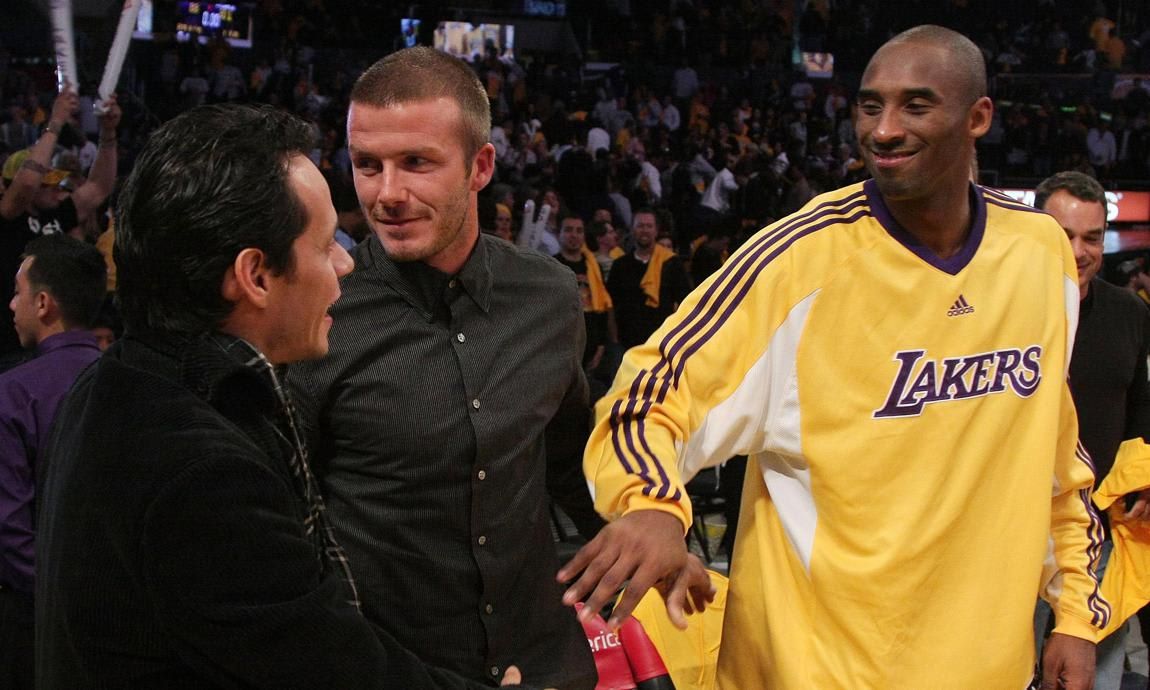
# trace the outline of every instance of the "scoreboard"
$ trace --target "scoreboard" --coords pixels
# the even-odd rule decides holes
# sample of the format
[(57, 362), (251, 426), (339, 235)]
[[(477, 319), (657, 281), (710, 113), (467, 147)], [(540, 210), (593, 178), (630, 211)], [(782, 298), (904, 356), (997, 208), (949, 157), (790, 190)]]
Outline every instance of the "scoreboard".
[(236, 4), (180, 0), (177, 4), (176, 38), (181, 41), (196, 40), (203, 44), (213, 37), (221, 37), (234, 47), (251, 47), (251, 36), (252, 32), (250, 7)]

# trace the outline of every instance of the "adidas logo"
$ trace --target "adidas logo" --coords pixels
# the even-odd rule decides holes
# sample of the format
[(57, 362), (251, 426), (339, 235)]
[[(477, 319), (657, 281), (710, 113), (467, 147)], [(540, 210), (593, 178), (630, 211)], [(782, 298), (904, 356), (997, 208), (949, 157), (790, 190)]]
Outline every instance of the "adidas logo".
[(971, 313), (975, 311), (974, 307), (969, 304), (961, 294), (947, 312), (947, 317), (953, 317)]

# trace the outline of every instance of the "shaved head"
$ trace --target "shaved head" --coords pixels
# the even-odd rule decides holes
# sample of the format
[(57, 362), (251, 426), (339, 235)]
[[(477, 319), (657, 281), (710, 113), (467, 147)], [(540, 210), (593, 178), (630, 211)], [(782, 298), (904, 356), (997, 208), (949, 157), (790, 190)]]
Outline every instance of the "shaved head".
[(872, 62), (890, 46), (904, 44), (916, 44), (933, 46), (942, 48), (951, 59), (954, 70), (952, 74), (968, 103), (972, 103), (979, 98), (987, 95), (987, 82), (985, 61), (981, 51), (971, 40), (956, 31), (935, 25), (921, 25), (904, 31), (886, 42), (872, 58)]

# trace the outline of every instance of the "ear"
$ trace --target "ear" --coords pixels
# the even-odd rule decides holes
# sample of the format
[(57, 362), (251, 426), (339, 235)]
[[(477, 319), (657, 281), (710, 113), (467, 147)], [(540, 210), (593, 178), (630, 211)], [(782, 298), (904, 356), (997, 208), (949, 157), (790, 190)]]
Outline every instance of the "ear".
[(59, 316), (58, 305), (53, 296), (45, 290), (38, 291), (34, 298), (34, 302), (37, 319), (42, 323), (50, 323)]
[(986, 134), (990, 127), (992, 121), (994, 108), (993, 103), (989, 97), (983, 96), (978, 99), (971, 107), (969, 111), (969, 131), (972, 137), (976, 139), (981, 137)]
[(495, 149), (492, 143), (487, 143), (478, 151), (472, 164), (470, 187), (470, 191), (477, 192), (483, 189), (490, 181), (494, 175), (495, 167)]
[(268, 280), (270, 273), (267, 267), (266, 257), (262, 250), (250, 247), (240, 251), (224, 276), (221, 288), (221, 294), (225, 299), (234, 304), (246, 303), (259, 308), (266, 307), (268, 300)]

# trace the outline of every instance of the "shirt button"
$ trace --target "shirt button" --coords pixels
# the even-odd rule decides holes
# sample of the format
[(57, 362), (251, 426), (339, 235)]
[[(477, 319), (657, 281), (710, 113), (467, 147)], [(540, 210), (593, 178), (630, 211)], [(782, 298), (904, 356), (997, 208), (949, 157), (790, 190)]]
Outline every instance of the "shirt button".
[(466, 338), (464, 334), (459, 332), (456, 336), (457, 341), (461, 343), (465, 342)]
[(477, 474), (477, 476), (480, 481), (485, 480), (486, 476), (487, 476), (485, 470), (479, 470)]
[(477, 541), (480, 546), (482, 546), (486, 544), (487, 540), (486, 536), (482, 535), (478, 537)]
[(451, 288), (455, 288), (457, 284), (457, 282), (455, 279), (451, 279), (447, 285)]
[(498, 666), (493, 666), (490, 668), (490, 672), (493, 677), (497, 677), (499, 674), (500, 670)]
[(492, 614), (494, 610), (493, 606), (491, 604), (487, 604), (484, 609), (487, 614)]
[(481, 405), (480, 400), (478, 399), (473, 399), (471, 403), (472, 407), (476, 410), (480, 409)]

